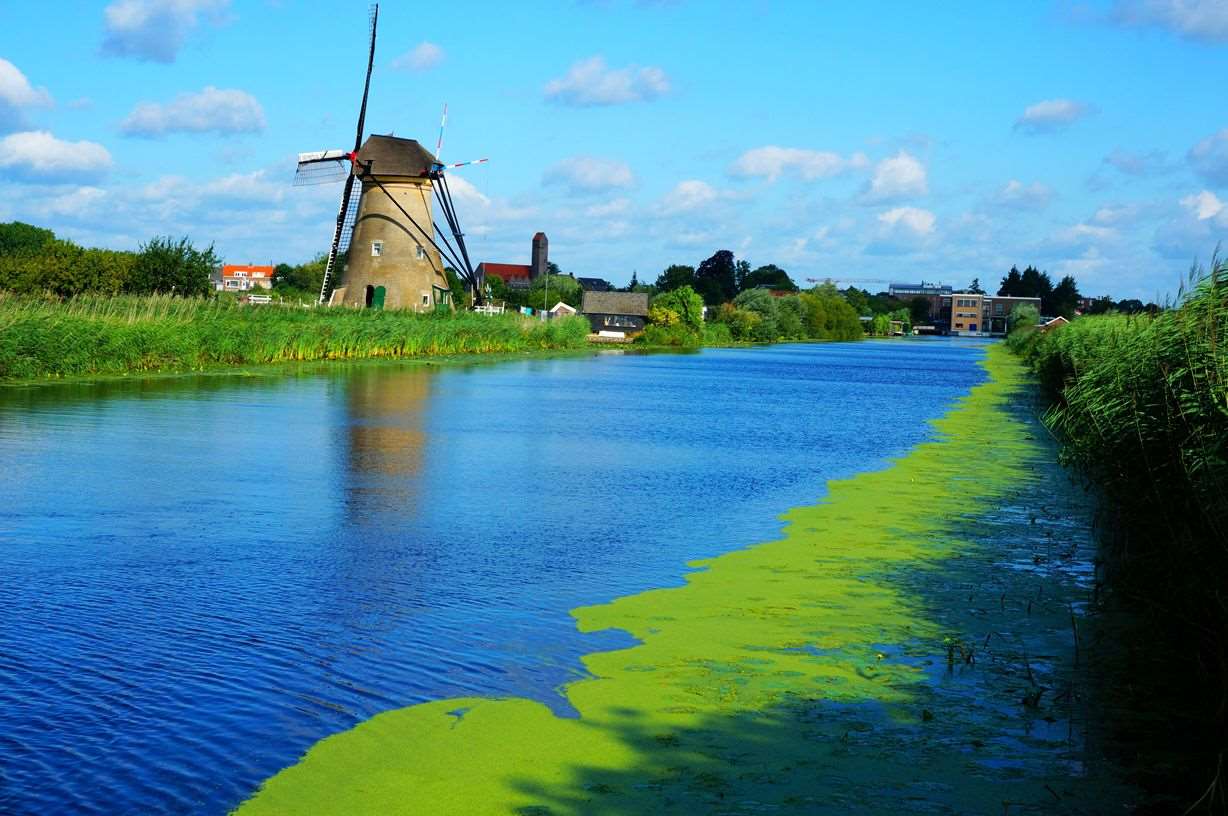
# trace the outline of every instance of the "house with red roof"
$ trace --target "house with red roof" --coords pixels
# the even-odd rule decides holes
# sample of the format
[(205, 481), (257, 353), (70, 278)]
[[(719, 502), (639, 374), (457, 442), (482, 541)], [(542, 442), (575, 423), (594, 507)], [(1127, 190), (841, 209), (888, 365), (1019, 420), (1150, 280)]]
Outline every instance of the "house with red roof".
[(240, 265), (222, 265), (220, 277), (215, 280), (215, 288), (220, 291), (247, 291), (254, 288), (272, 289), (274, 277), (274, 266)]

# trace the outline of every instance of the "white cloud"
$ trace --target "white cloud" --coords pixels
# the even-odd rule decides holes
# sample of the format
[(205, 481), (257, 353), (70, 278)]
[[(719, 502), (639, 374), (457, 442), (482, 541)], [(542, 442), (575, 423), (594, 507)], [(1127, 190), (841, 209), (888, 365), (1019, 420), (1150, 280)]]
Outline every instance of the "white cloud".
[(1042, 244), (1042, 251), (1047, 253), (1064, 256), (1073, 251), (1081, 251), (1098, 244), (1116, 238), (1118, 233), (1111, 227), (1085, 223), (1079, 223), (1056, 231)]
[(1000, 207), (1008, 209), (1020, 209), (1037, 210), (1045, 208), (1049, 203), (1053, 195), (1053, 190), (1040, 182), (1033, 182), (1028, 184), (1012, 179), (997, 192), (992, 199), (994, 204)]
[(121, 124), (121, 129), (125, 134), (154, 138), (170, 133), (181, 132), (211, 132), (227, 134), (260, 132), (266, 127), (264, 112), (259, 102), (251, 95), (241, 90), (223, 89), (207, 86), (201, 92), (180, 94), (174, 101), (165, 105), (149, 102), (139, 103)]
[(877, 217), (877, 224), (871, 241), (865, 246), (865, 252), (870, 255), (892, 255), (909, 253), (922, 247), (933, 235), (937, 217), (930, 211), (914, 207), (905, 206), (892, 209), (881, 213)]
[(579, 156), (562, 160), (546, 170), (543, 176), (543, 184), (566, 187), (570, 194), (577, 195), (629, 188), (635, 184), (635, 177), (629, 165), (623, 161), (585, 156)]
[(233, 203), (272, 204), (281, 203), (286, 197), (289, 186), (282, 179), (271, 179), (266, 170), (258, 170), (253, 172), (233, 174), (210, 181), (201, 186), (200, 191), (205, 198), (224, 199)]
[(173, 62), (187, 37), (197, 27), (199, 15), (206, 15), (220, 21), (231, 0), (116, 0), (105, 8), (105, 35), (102, 46), (103, 54), (164, 63)]
[(1122, 205), (1108, 205), (1098, 208), (1090, 221), (1098, 225), (1112, 227), (1128, 225), (1138, 222), (1145, 212), (1146, 208), (1138, 204), (1126, 204)]
[(586, 107), (615, 105), (654, 99), (667, 93), (670, 89), (669, 79), (661, 68), (632, 66), (620, 69), (609, 68), (602, 56), (594, 56), (574, 63), (564, 77), (551, 80), (545, 88), (545, 95), (548, 100), (568, 105)]
[(697, 180), (683, 180), (676, 185), (657, 203), (657, 210), (660, 214), (669, 216), (701, 212), (729, 196), (703, 181)]
[(864, 194), (864, 199), (869, 202), (887, 202), (925, 195), (928, 191), (927, 171), (924, 165), (917, 159), (902, 149), (896, 156), (881, 161), (876, 165), (874, 173)]
[(1184, 38), (1212, 43), (1228, 43), (1228, 5), (1221, 0), (1116, 0), (1110, 17), (1120, 25), (1143, 27), (1153, 26), (1166, 29)]
[(78, 219), (102, 213), (108, 196), (107, 192), (100, 188), (87, 185), (39, 196), (34, 210), (45, 218), (50, 217), (63, 217)]
[(49, 107), (52, 103), (51, 95), (43, 88), (35, 88), (14, 64), (0, 57), (0, 132), (15, 128), (22, 127), (25, 121), (23, 110), (36, 107)]
[(878, 219), (880, 223), (892, 228), (905, 230), (918, 237), (923, 237), (932, 233), (936, 222), (936, 216), (931, 211), (913, 207), (898, 207), (879, 214)]
[(1155, 175), (1170, 170), (1165, 154), (1161, 151), (1152, 151), (1145, 153), (1136, 153), (1124, 150), (1120, 148), (1116, 148), (1102, 160), (1124, 174), (1137, 177), (1145, 177)]
[(0, 57), (0, 103), (5, 103), (14, 107), (49, 106), (52, 101), (50, 95), (45, 88), (34, 88), (22, 72), (12, 63)]
[(4, 174), (25, 179), (50, 179), (99, 176), (111, 167), (112, 159), (106, 148), (99, 144), (87, 141), (70, 142), (58, 139), (48, 131), (28, 131), (11, 134), (0, 140), (0, 169)]
[(834, 152), (782, 147), (770, 145), (745, 151), (733, 164), (730, 169), (731, 175), (742, 177), (764, 177), (773, 182), (786, 173), (794, 174), (807, 181), (835, 176), (849, 169), (860, 168), (869, 165), (865, 154), (857, 153), (845, 158)]
[(1211, 219), (1225, 212), (1226, 205), (1214, 193), (1204, 190), (1199, 193), (1182, 198), (1179, 203), (1200, 221)]
[(593, 218), (606, 218), (617, 216), (625, 215), (631, 211), (632, 203), (630, 199), (624, 197), (620, 197), (604, 203), (592, 205), (584, 209), (584, 215)]
[(392, 60), (391, 67), (395, 69), (402, 69), (421, 72), (429, 70), (439, 65), (445, 57), (444, 49), (436, 44), (424, 41), (409, 51)]
[(1202, 140), (1190, 149), (1187, 158), (1195, 172), (1206, 181), (1217, 186), (1228, 186), (1228, 127)]
[(1054, 132), (1068, 127), (1078, 120), (1091, 112), (1091, 108), (1087, 104), (1067, 99), (1054, 99), (1038, 102), (1028, 107), (1015, 123), (1015, 129), (1032, 134)]

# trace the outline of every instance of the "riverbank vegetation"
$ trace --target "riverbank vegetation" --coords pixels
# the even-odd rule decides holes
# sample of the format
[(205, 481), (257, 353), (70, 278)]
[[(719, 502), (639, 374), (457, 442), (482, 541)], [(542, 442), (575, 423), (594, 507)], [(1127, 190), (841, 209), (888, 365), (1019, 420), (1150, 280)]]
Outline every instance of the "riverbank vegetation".
[(1153, 775), (1184, 779), (1187, 770), (1194, 778), (1181, 794), (1186, 804), (1205, 794), (1199, 804), (1226, 807), (1225, 779), (1220, 770), (1228, 747), (1228, 594), (1224, 589), (1228, 566), (1228, 306), (1228, 263), (1215, 259), (1209, 272), (1192, 274), (1190, 287), (1169, 310), (1129, 315), (1116, 313), (1081, 318), (1051, 332), (1040, 332), (1024, 320), (1007, 342), (1031, 363), (1051, 404), (1044, 418), (1063, 443), (1063, 458), (1085, 475), (1104, 493), (1113, 517), (1106, 554), (1107, 585), (1119, 607), (1132, 617), (1137, 632), (1112, 645), (1112, 653), (1124, 662), (1133, 706), (1157, 713), (1154, 730), (1138, 737), (1138, 749)]
[(187, 371), (222, 365), (251, 365), (295, 361), (513, 352), (584, 347), (589, 329), (587, 321), (575, 316), (545, 322), (528, 320), (517, 315), (483, 316), (470, 313), (430, 315), (411, 312), (240, 305), (228, 299), (182, 298), (168, 295), (134, 296), (25, 297), (0, 292), (0, 381), (158, 371)]

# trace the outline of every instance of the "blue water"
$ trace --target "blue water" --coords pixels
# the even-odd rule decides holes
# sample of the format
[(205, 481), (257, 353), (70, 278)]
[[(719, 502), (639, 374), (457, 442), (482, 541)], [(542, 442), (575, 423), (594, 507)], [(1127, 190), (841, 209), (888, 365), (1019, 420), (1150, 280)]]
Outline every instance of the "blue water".
[(673, 355), (610, 355), (447, 367), (391, 363), (319, 366), (281, 375), (184, 377), (0, 390), (0, 813), (225, 813), (317, 741), (385, 710), (439, 697), (476, 694), (530, 696), (567, 712), (556, 687), (580, 675), (579, 654), (628, 642), (623, 634), (578, 635), (567, 610), (651, 587), (679, 584), (685, 562), (773, 537), (779, 512), (821, 497), (826, 480), (881, 466), (930, 434), (928, 423), (983, 378), (979, 342), (919, 340), (773, 347)]

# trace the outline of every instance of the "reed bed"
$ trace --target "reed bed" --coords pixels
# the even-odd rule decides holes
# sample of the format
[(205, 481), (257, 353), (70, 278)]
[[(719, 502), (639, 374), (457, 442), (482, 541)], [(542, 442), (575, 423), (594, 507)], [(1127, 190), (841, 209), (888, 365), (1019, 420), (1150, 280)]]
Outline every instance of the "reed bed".
[(573, 317), (541, 323), (515, 315), (497, 316), (462, 314), (423, 315), (410, 312), (239, 305), (219, 299), (196, 299), (165, 296), (81, 296), (69, 299), (29, 298), (0, 293), (0, 380), (18, 380), (160, 371), (188, 371), (223, 365), (260, 364), (296, 361), (500, 353), (583, 347), (589, 330), (587, 321)]
[[(1129, 675), (1121, 686), (1131, 688), (1139, 708), (1164, 713), (1165, 725), (1139, 738), (1140, 754), (1175, 779), (1190, 771), (1201, 778), (1183, 801), (1202, 795), (1192, 812), (1228, 811), (1228, 781), (1222, 770), (1228, 746), (1228, 356), (1228, 263), (1215, 258), (1209, 272), (1197, 269), (1174, 305), (1154, 315), (1109, 315), (1081, 318), (1052, 332), (1018, 332), (1007, 341), (1031, 363), (1052, 402), (1044, 419), (1063, 444), (1063, 458), (1103, 491), (1110, 513), (1105, 560), (1107, 588), (1115, 606), (1134, 619), (1130, 632), (1111, 645), (1124, 656)], [(1155, 746), (1163, 744), (1173, 758), (1186, 749), (1192, 756), (1166, 762), (1154, 760)]]

